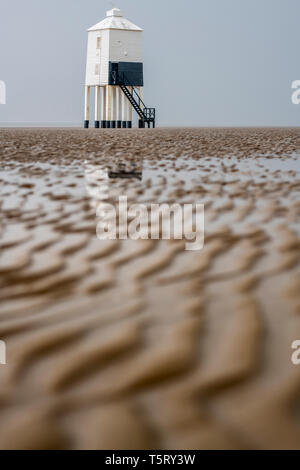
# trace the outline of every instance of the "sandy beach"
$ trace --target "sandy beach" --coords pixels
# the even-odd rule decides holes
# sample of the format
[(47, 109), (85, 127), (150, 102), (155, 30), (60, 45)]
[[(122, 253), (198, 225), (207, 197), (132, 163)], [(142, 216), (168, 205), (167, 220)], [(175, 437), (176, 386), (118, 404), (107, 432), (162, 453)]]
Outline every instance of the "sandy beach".
[[(0, 129), (1, 182), (0, 231), (0, 337), (7, 344), (7, 364), (0, 367), (0, 449), (300, 449), (300, 366), (293, 365), (291, 344), (300, 338), (300, 285), (299, 266), (300, 244), (300, 129), (286, 128), (164, 129), (146, 130), (22, 129)], [(187, 252), (182, 240), (98, 240), (96, 236), (96, 209), (104, 194), (112, 203), (123, 194), (133, 203), (203, 203), (205, 207), (205, 245), (202, 251)]]

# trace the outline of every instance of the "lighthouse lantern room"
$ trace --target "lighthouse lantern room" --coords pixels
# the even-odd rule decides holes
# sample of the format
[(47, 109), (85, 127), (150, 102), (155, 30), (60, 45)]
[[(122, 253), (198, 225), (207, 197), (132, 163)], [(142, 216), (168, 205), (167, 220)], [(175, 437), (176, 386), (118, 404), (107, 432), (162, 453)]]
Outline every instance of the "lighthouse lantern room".
[(146, 107), (143, 101), (143, 88), (144, 84), (142, 52), (142, 29), (123, 17), (121, 10), (113, 7), (107, 14), (105, 19), (88, 30), (88, 43), (85, 90), (85, 116), (84, 127), (88, 129), (90, 121), (90, 104), (91, 88), (95, 89), (95, 128), (131, 128), (133, 110), (137, 112), (139, 119), (139, 127), (151, 126), (155, 127), (155, 109)]

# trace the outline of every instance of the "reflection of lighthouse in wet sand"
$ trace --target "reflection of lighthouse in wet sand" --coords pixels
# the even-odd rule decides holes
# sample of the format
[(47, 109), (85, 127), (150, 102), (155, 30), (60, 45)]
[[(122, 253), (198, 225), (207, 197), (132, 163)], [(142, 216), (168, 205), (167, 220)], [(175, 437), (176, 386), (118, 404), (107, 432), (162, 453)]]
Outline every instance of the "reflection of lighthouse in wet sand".
[(150, 128), (151, 124), (155, 127), (155, 109), (146, 107), (143, 101), (143, 87), (144, 83), (143, 74), (142, 49), (142, 29), (125, 19), (120, 9), (114, 8), (108, 12), (105, 19), (88, 30), (88, 44), (85, 95), (85, 128), (89, 128), (90, 114), (90, 98), (91, 88), (95, 88), (95, 127), (110, 128), (132, 128), (132, 110), (136, 111), (139, 118), (139, 127), (145, 127), (145, 122)]

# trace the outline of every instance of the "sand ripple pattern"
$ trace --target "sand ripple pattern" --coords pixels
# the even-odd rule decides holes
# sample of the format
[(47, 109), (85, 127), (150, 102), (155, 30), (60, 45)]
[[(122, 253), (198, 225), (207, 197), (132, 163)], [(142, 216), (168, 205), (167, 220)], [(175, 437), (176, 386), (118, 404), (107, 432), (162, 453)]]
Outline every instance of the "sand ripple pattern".
[[(299, 174), (300, 131), (295, 129), (224, 129), (88, 130), (2, 130), (0, 134), (1, 145), (0, 268), (0, 338), (7, 343), (7, 366), (0, 366), (0, 449), (300, 449), (300, 369), (291, 364), (291, 343), (300, 337), (299, 219), (300, 215)], [(113, 202), (120, 194), (135, 202), (197, 202), (205, 204), (205, 249), (199, 252), (186, 252), (182, 241), (99, 241), (96, 237), (96, 207), (105, 195)], [(131, 178), (118, 177), (117, 172), (133, 173)]]

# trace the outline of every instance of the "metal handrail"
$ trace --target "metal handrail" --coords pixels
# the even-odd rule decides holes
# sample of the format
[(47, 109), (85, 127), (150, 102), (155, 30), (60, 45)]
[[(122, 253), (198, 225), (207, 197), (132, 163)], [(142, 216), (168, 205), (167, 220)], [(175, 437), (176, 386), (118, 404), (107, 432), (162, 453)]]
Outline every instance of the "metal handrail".
[[(119, 72), (113, 71), (112, 70), (112, 74), (113, 84), (116, 85), (123, 86), (127, 87), (128, 86), (132, 88), (132, 92), (128, 91), (131, 95), (133, 99), (133, 100), (137, 101), (133, 94), (135, 94), (138, 100), (138, 104), (143, 114), (146, 119), (155, 119), (155, 116), (156, 112), (155, 108), (148, 108), (143, 101), (140, 96), (137, 92), (135, 88), (127, 77), (123, 71), (122, 74), (123, 79), (121, 81)], [(142, 102), (143, 109), (141, 109), (141, 104)]]

